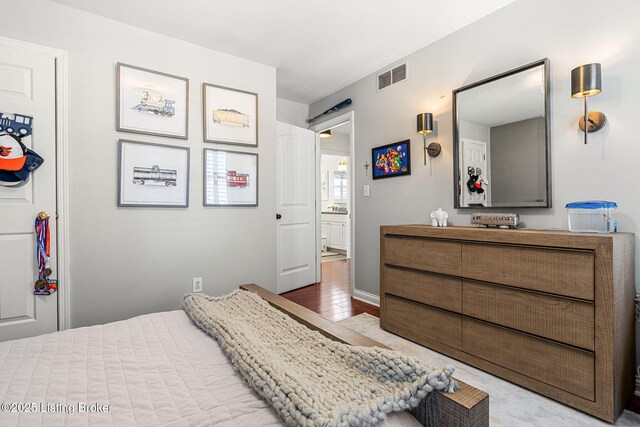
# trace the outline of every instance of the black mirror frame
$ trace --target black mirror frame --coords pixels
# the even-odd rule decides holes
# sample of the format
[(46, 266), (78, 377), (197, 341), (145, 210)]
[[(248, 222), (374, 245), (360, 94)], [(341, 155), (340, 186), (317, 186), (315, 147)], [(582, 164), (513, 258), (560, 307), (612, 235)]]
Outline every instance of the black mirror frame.
[[(540, 208), (552, 208), (551, 159), (551, 152), (550, 148), (551, 138), (550, 134), (551, 130), (550, 109), (550, 62), (548, 58), (542, 59), (528, 64), (456, 89), (452, 91), (453, 144), (454, 170), (453, 182), (454, 194), (454, 209), (485, 209)], [(543, 64), (545, 85), (544, 101), (545, 109), (545, 149), (546, 185), (546, 204), (537, 206), (520, 206), (516, 205), (512, 206), (489, 207), (464, 207), (460, 206), (460, 191), (458, 184), (460, 178), (459, 173), (459, 138), (458, 115), (457, 96), (460, 92), (498, 80), (541, 65)]]

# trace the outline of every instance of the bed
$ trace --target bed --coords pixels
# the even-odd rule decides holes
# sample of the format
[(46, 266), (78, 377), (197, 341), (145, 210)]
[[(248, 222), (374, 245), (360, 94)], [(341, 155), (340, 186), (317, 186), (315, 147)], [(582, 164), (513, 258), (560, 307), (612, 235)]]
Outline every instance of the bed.
[[(196, 327), (182, 310), (145, 315), (114, 323), (70, 330), (0, 344), (0, 394), (1, 400), (0, 425), (177, 425), (262, 426), (283, 425), (277, 413), (249, 387), (227, 359), (217, 342)], [(488, 395), (461, 382), (461, 389), (453, 394), (433, 393), (421, 410), (438, 409), (439, 424), (488, 425)], [(333, 339), (355, 345), (384, 347), (383, 345), (323, 318), (308, 310), (255, 285), (242, 285), (244, 289), (256, 293), (273, 305), (299, 322)], [(405, 412), (388, 416), (385, 425), (402, 426), (420, 425), (414, 417)]]

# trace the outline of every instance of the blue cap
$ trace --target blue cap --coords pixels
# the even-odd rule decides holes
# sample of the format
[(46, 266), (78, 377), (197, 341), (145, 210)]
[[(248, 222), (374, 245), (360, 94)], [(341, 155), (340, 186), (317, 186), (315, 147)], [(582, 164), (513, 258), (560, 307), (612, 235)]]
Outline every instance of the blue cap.
[(616, 202), (610, 201), (603, 201), (582, 201), (574, 202), (566, 204), (566, 208), (571, 209), (591, 209), (612, 208), (617, 208), (618, 206)]
[(30, 173), (34, 171), (41, 166), (44, 161), (42, 157), (32, 150), (27, 148), (25, 156), (26, 156), (26, 160), (24, 165), (21, 170), (16, 171), (0, 170), (0, 181), (10, 183), (14, 183), (20, 181), (27, 181)]

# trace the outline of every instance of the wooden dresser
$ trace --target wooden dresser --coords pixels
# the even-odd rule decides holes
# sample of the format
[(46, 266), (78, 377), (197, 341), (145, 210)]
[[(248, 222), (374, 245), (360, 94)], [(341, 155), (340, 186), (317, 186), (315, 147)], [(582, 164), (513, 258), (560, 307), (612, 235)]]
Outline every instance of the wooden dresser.
[(380, 319), (382, 328), (612, 423), (622, 410), (634, 388), (634, 295), (634, 234), (623, 233), (603, 235), (533, 230), (507, 230), (466, 227), (439, 228), (421, 225), (381, 226)]

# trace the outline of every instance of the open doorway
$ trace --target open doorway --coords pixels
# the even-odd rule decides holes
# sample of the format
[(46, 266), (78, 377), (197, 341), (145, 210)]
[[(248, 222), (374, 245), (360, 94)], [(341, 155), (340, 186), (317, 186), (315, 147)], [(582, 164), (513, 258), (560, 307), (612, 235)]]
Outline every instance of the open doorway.
[(321, 262), (325, 262), (348, 259), (351, 257), (350, 232), (351, 228), (350, 207), (350, 182), (349, 171), (351, 167), (350, 137), (350, 127), (348, 122), (320, 132), (320, 176), (318, 181), (320, 186), (320, 203), (316, 206), (320, 209), (321, 225)]
[[(355, 281), (355, 195), (354, 174), (355, 170), (353, 161), (355, 149), (354, 120), (354, 112), (348, 112), (309, 128), (315, 132), (316, 164), (313, 168), (316, 179), (315, 211), (316, 215), (316, 263), (318, 276), (315, 284), (281, 294), (282, 296), (316, 312), (328, 319), (337, 321), (366, 312), (379, 318), (379, 308), (353, 298)], [(331, 130), (331, 137), (320, 138), (320, 134)], [(333, 252), (338, 255), (326, 254), (326, 252)]]
[(317, 234), (317, 268), (319, 273), (318, 282), (321, 284), (332, 278), (340, 277), (348, 291), (348, 297), (352, 295), (355, 281), (354, 272), (355, 225), (354, 218), (354, 179), (353, 156), (355, 148), (354, 121), (354, 112), (348, 112), (311, 127), (316, 133), (316, 158), (317, 190), (316, 194)]

